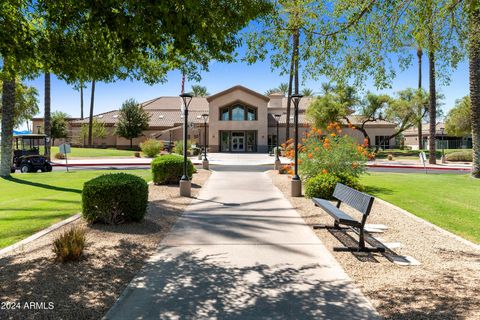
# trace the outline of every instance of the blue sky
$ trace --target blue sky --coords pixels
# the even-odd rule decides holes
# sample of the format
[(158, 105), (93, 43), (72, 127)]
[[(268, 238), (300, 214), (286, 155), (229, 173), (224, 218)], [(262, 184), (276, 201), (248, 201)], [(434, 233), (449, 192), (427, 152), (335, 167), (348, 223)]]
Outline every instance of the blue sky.
[[(238, 84), (246, 86), (263, 94), (269, 88), (276, 87), (279, 83), (289, 81), (287, 76), (280, 77), (278, 72), (271, 71), (269, 62), (265, 61), (250, 65), (241, 62), (228, 64), (215, 62), (211, 64), (209, 72), (203, 72), (200, 84), (206, 86), (209, 93), (213, 94)], [(150, 86), (142, 82), (126, 80), (113, 83), (100, 83), (96, 84), (95, 101), (95, 114), (119, 108), (126, 99), (133, 98), (140, 102), (161, 96), (174, 96), (180, 94), (181, 84), (181, 77), (178, 71), (168, 73), (167, 82)], [(80, 113), (80, 94), (65, 83), (53, 76), (51, 88), (52, 110), (59, 110), (65, 112), (71, 116), (78, 117)], [(452, 72), (450, 86), (438, 86), (438, 90), (445, 95), (444, 106), (445, 114), (454, 104), (455, 100), (468, 94), (468, 65), (466, 60), (459, 65), (458, 69)], [(413, 64), (408, 70), (398, 72), (391, 89), (381, 91), (391, 93), (405, 88), (417, 86), (417, 71), (416, 60), (413, 60)], [(40, 117), (43, 113), (43, 76), (26, 82), (30, 85), (35, 86), (39, 92)], [(423, 72), (423, 87), (428, 89), (428, 68), (427, 57), (424, 55)], [(306, 81), (302, 87), (309, 87), (318, 93), (321, 83), (327, 79), (316, 81)], [(90, 96), (90, 86), (84, 92), (84, 113), (88, 115)], [(363, 89), (375, 92), (379, 92), (368, 82)], [(186, 82), (186, 92), (190, 89), (193, 82)]]

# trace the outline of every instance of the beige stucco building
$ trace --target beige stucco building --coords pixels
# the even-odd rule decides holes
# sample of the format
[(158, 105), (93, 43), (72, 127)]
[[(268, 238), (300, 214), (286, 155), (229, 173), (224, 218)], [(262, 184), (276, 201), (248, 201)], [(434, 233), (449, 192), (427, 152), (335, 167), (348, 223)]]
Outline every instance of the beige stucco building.
[[(287, 98), (281, 93), (274, 94), (267, 96), (242, 86), (236, 86), (207, 97), (194, 97), (189, 106), (189, 139), (202, 146), (205, 142), (205, 128), (203, 114), (208, 114), (207, 129), (207, 143), (210, 152), (268, 152), (277, 143), (275, 114), (280, 115), (279, 124), (279, 143), (285, 142), (286, 132), (286, 120)], [(182, 131), (183, 117), (180, 110), (182, 102), (181, 97), (161, 97), (141, 103), (143, 107), (150, 115), (150, 127), (141, 136), (133, 141), (134, 146), (138, 147), (139, 143), (150, 138), (167, 141), (176, 141), (182, 139)], [(107, 131), (107, 137), (100, 139), (95, 139), (95, 146), (106, 147), (129, 148), (129, 141), (115, 134), (115, 126), (118, 121), (119, 114), (118, 109), (94, 116), (97, 120), (104, 123)], [(372, 142), (381, 141), (383, 149), (394, 144), (394, 139), (385, 139), (395, 132), (395, 124), (384, 121), (368, 122), (365, 127)], [(80, 134), (81, 126), (88, 124), (88, 118), (69, 121), (70, 143), (77, 145), (84, 145)], [(305, 115), (306, 109), (315, 97), (305, 97), (300, 100), (299, 113), (299, 131), (300, 137), (309, 127), (309, 123)], [(363, 142), (364, 137), (358, 130), (354, 131), (346, 127), (343, 131), (357, 139), (359, 143)], [(34, 128), (43, 124), (43, 119), (38, 118), (33, 121)], [(291, 136), (293, 136), (293, 105), (292, 103), (291, 122)], [(354, 125), (358, 120), (356, 116), (352, 116), (350, 120)]]

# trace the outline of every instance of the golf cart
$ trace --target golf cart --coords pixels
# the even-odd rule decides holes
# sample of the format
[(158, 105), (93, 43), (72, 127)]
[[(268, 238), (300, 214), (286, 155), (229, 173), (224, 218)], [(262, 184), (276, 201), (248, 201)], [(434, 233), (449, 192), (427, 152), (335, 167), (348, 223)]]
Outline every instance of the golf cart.
[(52, 172), (52, 166), (45, 155), (40, 155), (40, 147), (45, 146), (47, 137), (43, 134), (21, 134), (17, 135), (14, 135), (13, 148), (13, 158), (11, 170), (12, 173), (19, 169), (22, 173), (42, 171), (43, 172)]

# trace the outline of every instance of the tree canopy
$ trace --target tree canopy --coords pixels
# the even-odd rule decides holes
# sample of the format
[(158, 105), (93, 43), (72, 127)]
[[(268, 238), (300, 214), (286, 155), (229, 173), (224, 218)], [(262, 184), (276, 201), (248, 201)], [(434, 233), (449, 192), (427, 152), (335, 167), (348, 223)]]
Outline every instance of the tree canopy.
[(149, 128), (150, 115), (144, 110), (142, 106), (133, 99), (129, 99), (123, 103), (121, 108), (119, 111), (119, 120), (117, 124), (116, 130), (116, 134), (129, 140), (130, 140), (130, 148), (134, 147), (133, 146), (133, 139), (139, 137), (143, 135), (143, 131)]
[[(15, 94), (14, 117), (14, 127), (18, 127), (26, 122), (31, 120), (39, 111), (38, 102), (38, 92), (36, 88), (28, 86), (23, 83), (22, 84), (18, 78), (15, 84)], [(0, 98), (2, 95), (3, 82), (0, 79)], [(0, 119), (2, 116), (2, 109), (0, 109)]]
[(472, 130), (470, 113), (471, 107), (470, 96), (466, 96), (461, 99), (456, 100), (455, 106), (451, 109), (447, 115), (445, 123), (445, 129), (447, 134), (454, 136), (462, 137), (471, 135)]

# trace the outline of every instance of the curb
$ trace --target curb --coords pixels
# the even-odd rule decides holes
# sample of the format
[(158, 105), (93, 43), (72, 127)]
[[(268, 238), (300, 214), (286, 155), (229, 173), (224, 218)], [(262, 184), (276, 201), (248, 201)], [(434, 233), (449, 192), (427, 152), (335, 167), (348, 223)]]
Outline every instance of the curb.
[(450, 171), (454, 170), (463, 171), (471, 171), (471, 168), (448, 167), (432, 167), (427, 166), (426, 168), (418, 166), (410, 165), (389, 165), (371, 164), (367, 164), (367, 167), (378, 168), (400, 168), (409, 169), (426, 170), (424, 169), (431, 170), (446, 170)]
[(19, 248), (52, 232), (66, 225), (75, 221), (81, 217), (81, 213), (79, 213), (66, 219), (54, 224), (49, 227), (38, 232), (14, 244), (4, 248), (0, 250), (0, 257), (4, 254), (15, 250)]
[(472, 242), (457, 235), (438, 226), (432, 223), (413, 214), (408, 211), (388, 202), (377, 197), (375, 197), (375, 201), (377, 201), (380, 203), (390, 207), (402, 213), (403, 214), (408, 216), (419, 222), (426, 224), (431, 227), (445, 235), (446, 235), (459, 241), (466, 245), (467, 245), (477, 250), (480, 250), (480, 245)]

